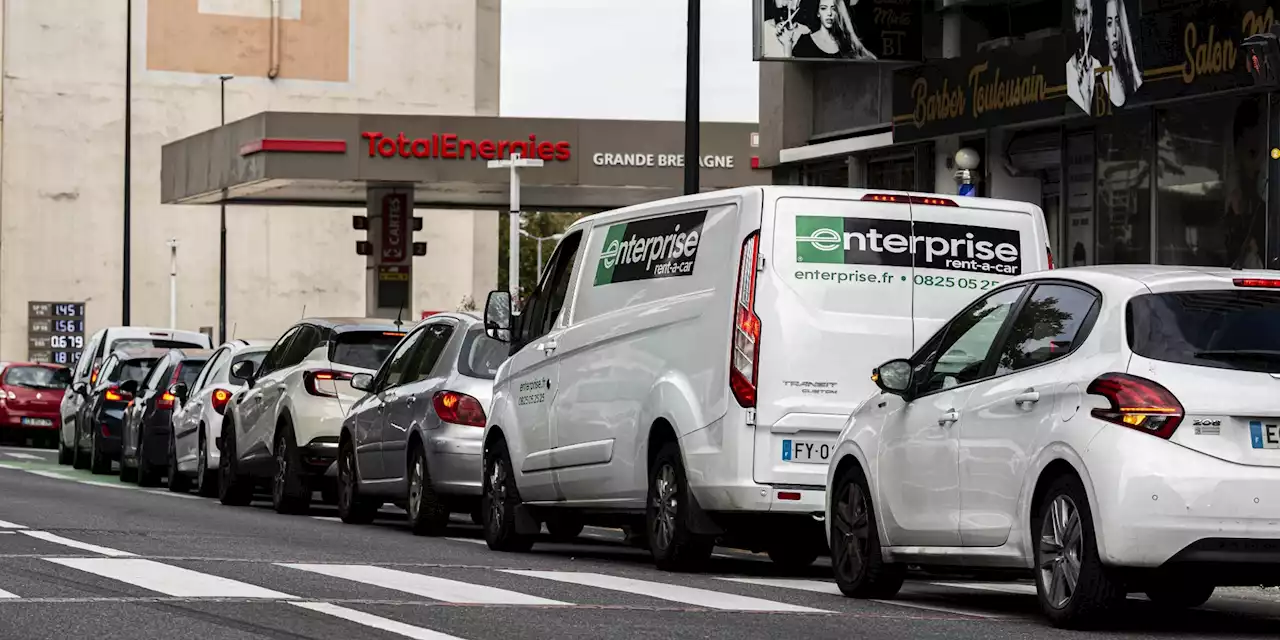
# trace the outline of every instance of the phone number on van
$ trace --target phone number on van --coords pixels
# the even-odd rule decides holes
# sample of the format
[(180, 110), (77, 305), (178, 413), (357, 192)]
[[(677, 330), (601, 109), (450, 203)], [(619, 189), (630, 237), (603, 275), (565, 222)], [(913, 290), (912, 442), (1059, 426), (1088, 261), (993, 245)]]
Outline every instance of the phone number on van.
[(1001, 283), (998, 281), (973, 278), (964, 278), (924, 275), (916, 275), (914, 279), (915, 285), (981, 290), (986, 290), (996, 286)]

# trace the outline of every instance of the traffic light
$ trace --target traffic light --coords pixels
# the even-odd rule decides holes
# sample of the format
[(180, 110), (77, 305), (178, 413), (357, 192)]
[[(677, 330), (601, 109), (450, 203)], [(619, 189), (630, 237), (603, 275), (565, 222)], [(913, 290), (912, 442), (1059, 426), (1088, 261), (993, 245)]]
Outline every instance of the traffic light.
[(361, 241), (357, 241), (356, 245), (357, 255), (366, 256), (372, 255), (373, 251), (371, 242), (366, 240)]
[(1245, 55), (1246, 65), (1256, 85), (1276, 85), (1280, 80), (1280, 23), (1275, 23), (1270, 26), (1269, 31), (1248, 37), (1242, 43)]
[(412, 242), (412, 254), (415, 256), (425, 256), (427, 253), (427, 242)]
[(368, 230), (369, 226), (368, 217), (363, 215), (352, 215), (352, 228), (355, 230)]
[(423, 230), (423, 218), (420, 216), (414, 216), (412, 219), (412, 230), (415, 232)]

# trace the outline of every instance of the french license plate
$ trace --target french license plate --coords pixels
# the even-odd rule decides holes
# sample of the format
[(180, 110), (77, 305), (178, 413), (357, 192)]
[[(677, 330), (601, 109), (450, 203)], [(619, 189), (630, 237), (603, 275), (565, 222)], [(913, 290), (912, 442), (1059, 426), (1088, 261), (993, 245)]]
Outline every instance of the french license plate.
[(1259, 421), (1250, 421), (1250, 431), (1252, 446), (1255, 449), (1280, 449), (1280, 424), (1272, 423), (1270, 424)]
[(22, 424), (32, 426), (52, 426), (54, 422), (50, 419), (22, 417), (21, 422)]
[(799, 440), (783, 439), (782, 444), (782, 460), (791, 462), (814, 463), (828, 463), (833, 446), (828, 443), (821, 443)]

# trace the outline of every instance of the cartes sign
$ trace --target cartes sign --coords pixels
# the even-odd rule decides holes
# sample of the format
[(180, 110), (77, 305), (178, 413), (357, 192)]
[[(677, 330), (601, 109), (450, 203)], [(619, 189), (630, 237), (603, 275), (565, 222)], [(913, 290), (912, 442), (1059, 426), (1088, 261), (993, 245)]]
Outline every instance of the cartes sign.
[(410, 259), (411, 225), (412, 214), (408, 209), (408, 194), (398, 193), (383, 195), (382, 207), (380, 259), (384, 263), (397, 263), (406, 262)]
[(701, 232), (707, 212), (703, 210), (617, 224), (610, 227), (604, 238), (594, 282), (595, 286), (640, 280), (691, 275), (694, 269)]

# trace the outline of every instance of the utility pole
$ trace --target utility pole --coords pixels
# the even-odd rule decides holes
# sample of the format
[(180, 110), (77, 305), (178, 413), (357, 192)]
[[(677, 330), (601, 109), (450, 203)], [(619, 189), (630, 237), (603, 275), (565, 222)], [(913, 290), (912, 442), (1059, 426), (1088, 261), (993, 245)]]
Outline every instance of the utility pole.
[(167, 243), (170, 250), (170, 317), (169, 321), (171, 329), (177, 329), (177, 258), (178, 240), (172, 237)]
[(520, 224), (520, 191), (521, 185), (518, 169), (522, 167), (542, 167), (544, 163), (540, 158), (524, 159), (519, 152), (512, 154), (510, 159), (506, 160), (501, 159), (488, 161), (487, 166), (491, 169), (509, 169), (510, 180), (509, 235), (509, 290), (514, 302), (519, 300), (519, 237), (521, 233)]
[[(225, 343), (227, 339), (227, 237), (226, 214), (226, 192), (224, 188), (220, 204), (220, 232), (219, 255), (219, 344)], [(220, 75), (220, 119), (221, 125), (226, 126), (226, 81), (233, 79), (232, 75)]]
[(128, 327), (131, 323), (131, 185), (132, 81), (132, 0), (126, 0), (126, 54), (124, 139), (123, 201), (122, 282), (122, 309), (121, 324)]
[(699, 193), (700, 187), (699, 183), (700, 153), (700, 0), (688, 0), (687, 33), (686, 105), (685, 126), (684, 175), (684, 191), (686, 195)]

